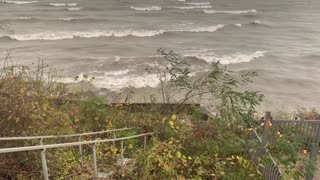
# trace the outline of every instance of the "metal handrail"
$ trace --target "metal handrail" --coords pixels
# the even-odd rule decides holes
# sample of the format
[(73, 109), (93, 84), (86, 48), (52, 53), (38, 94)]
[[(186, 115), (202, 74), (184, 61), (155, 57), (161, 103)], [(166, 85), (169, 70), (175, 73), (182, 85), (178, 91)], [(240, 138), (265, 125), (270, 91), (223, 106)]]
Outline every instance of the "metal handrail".
[[(115, 143), (116, 141), (120, 141), (121, 145), (121, 170), (124, 171), (124, 141), (130, 139), (142, 137), (144, 137), (144, 141), (143, 146), (146, 151), (147, 136), (150, 136), (154, 134), (153, 132), (149, 132), (149, 133), (140, 134), (126, 137), (107, 139), (103, 139), (87, 141), (80, 141), (81, 139), (79, 138), (79, 142), (64, 143), (54, 144), (45, 145), (43, 144), (43, 140), (41, 137), (40, 141), (40, 145), (34, 146), (17, 147), (11, 148), (4, 148), (0, 149), (0, 154), (6, 153), (21, 152), (39, 150), (41, 150), (41, 160), (43, 172), (43, 175), (45, 180), (49, 180), (49, 176), (46, 157), (46, 149), (56, 148), (63, 147), (79, 146), (79, 150), (82, 157), (82, 145), (92, 145), (93, 158), (94, 178), (97, 178), (98, 176), (97, 162), (96, 145), (98, 143), (111, 142)], [(87, 135), (90, 134), (95, 134), (98, 132), (94, 132), (92, 133), (83, 133)], [(116, 130), (111, 130), (111, 132), (115, 132)], [(121, 130), (126, 129), (131, 129), (129, 128), (124, 128)], [(50, 138), (53, 136), (45, 136)], [(80, 160), (82, 166), (82, 158)], [(80, 136), (78, 135), (70, 135), (73, 136)], [(67, 137), (71, 137), (68, 134)], [(118, 132), (120, 130), (118, 129), (117, 129)], [(39, 139), (38, 137), (35, 139)], [(84, 134), (79, 134), (82, 135)]]
[(58, 135), (52, 135), (40, 136), (36, 136), (18, 137), (0, 137), (0, 141), (17, 140), (28, 140), (41, 139), (58, 138), (73, 137), (86, 136), (91, 135), (102, 134), (110, 132), (114, 132), (128, 130), (135, 129), (133, 128), (122, 128), (120, 129), (116, 129), (101, 131), (85, 133), (77, 134)]
[(0, 149), (0, 153), (20, 152), (27, 151), (40, 150), (44, 150), (53, 148), (64, 147), (75, 146), (93, 144), (106, 142), (121, 141), (136, 138), (151, 135), (153, 135), (153, 132), (149, 133), (146, 133), (132, 136), (117, 138), (107, 139), (95, 140), (78, 142), (66, 143), (52, 144), (46, 145), (28, 146), (22, 147), (6, 148)]

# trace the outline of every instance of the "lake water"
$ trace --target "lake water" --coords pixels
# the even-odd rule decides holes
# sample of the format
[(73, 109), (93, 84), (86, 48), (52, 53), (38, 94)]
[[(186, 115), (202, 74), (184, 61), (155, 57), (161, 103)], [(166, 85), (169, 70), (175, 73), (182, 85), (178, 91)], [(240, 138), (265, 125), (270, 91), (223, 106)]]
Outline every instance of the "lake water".
[(117, 90), (130, 86), (139, 87), (149, 86), (155, 88), (158, 84), (156, 76), (145, 72), (145, 67), (154, 63), (157, 48), (163, 48), (173, 50), (186, 56), (197, 57), (201, 59), (193, 68), (199, 71), (204, 71), (211, 62), (218, 61), (237, 71), (257, 71), (259, 75), (252, 87), (266, 95), (264, 106), (266, 110), (272, 107), (294, 107), (299, 106), (320, 107), (320, 1), (315, 0), (177, 0), (53, 0), (21, 1), (0, 1), (0, 24), (6, 24), (0, 32), (0, 49), (13, 49), (12, 55), (15, 62), (29, 64), (41, 57), (46, 63), (63, 70), (64, 81), (72, 81), (74, 77), (82, 73), (91, 75), (96, 77), (94, 84), (99, 87)]

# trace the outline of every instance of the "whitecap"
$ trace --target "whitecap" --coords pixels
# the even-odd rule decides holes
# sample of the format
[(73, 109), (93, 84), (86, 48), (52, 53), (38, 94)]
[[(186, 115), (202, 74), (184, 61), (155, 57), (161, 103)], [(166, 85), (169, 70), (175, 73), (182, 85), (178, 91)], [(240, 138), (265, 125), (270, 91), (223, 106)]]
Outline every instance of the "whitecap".
[(63, 7), (67, 5), (64, 3), (49, 3), (49, 5), (57, 7)]
[(186, 30), (182, 30), (184, 31), (189, 32), (214, 32), (223, 28), (224, 26), (223, 24), (219, 24), (215, 26), (202, 27), (194, 28)]
[[(186, 27), (173, 29), (163, 30), (162, 29), (158, 30), (129, 30), (107, 31), (101, 31), (95, 30), (97, 31), (79, 32), (74, 31), (66, 32), (46, 32), (27, 34), (15, 34), (7, 35), (8, 37), (12, 39), (21, 41), (36, 40), (58, 40), (78, 38), (87, 38), (110, 37), (125, 37), (129, 36), (142, 37), (151, 37), (163, 34), (163, 33), (178, 32), (191, 32), (195, 33), (200, 32), (214, 32), (218, 30), (223, 28), (225, 25), (221, 24), (219, 24), (214, 26), (200, 27)], [(64, 20), (72, 20), (72, 18), (67, 19), (65, 17)]]
[(73, 7), (79, 5), (76, 3), (69, 3), (65, 5), (68, 6)]
[(218, 61), (222, 64), (235, 64), (240, 63), (249, 62), (253, 60), (257, 59), (264, 56), (267, 51), (257, 51), (253, 53), (247, 53), (249, 54), (241, 53), (237, 53), (229, 55), (219, 56), (214, 53), (215, 52), (207, 51), (197, 51), (199, 52), (188, 53), (183, 56), (191, 57), (195, 57), (199, 59), (201, 59), (207, 62), (207, 63), (218, 62)]
[(133, 70), (127, 69), (125, 70), (114, 71), (104, 72), (104, 76), (115, 76), (126, 75)]
[(144, 37), (149, 37), (157, 35), (158, 35), (164, 32), (160, 31), (132, 31), (129, 30), (125, 31), (120, 31), (116, 32), (108, 31), (102, 31), (82, 32), (47, 32), (28, 34), (16, 34), (8, 35), (8, 37), (12, 39), (21, 41), (36, 40), (56, 40), (71, 39), (79, 37), (82, 38), (87, 38), (108, 37), (112, 37), (110, 36), (119, 37), (131, 36)]
[[(91, 76), (86, 79), (91, 79), (91, 77), (96, 77), (94, 78), (95, 80), (91, 83), (95, 86), (99, 88), (104, 88), (108, 89), (112, 91), (117, 91), (123, 89), (121, 88), (132, 87), (138, 88), (147, 87), (153, 87), (153, 88), (157, 87), (160, 83), (160, 82), (156, 74), (149, 74), (139, 75), (131, 74), (133, 75), (128, 75), (129, 70), (119, 70), (121, 71), (117, 71), (105, 72), (104, 75)], [(74, 78), (62, 78), (58, 80), (59, 82), (66, 83), (75, 83), (79, 82), (83, 80), (83, 72), (78, 75), (79, 78), (76, 82)]]
[(29, 4), (38, 3), (38, 1), (2, 1), (3, 3), (14, 4), (19, 4), (20, 5), (25, 4)]
[(240, 27), (243, 25), (239, 23), (237, 23), (233, 25)]
[(79, 20), (83, 20), (87, 18), (60, 18), (57, 20), (68, 21)]
[(256, 20), (249, 23), (256, 24), (262, 24), (262, 22), (258, 20)]
[(172, 7), (170, 8), (181, 9), (208, 9), (213, 7), (210, 5), (203, 5), (201, 6), (190, 6), (176, 7)]
[(0, 20), (29, 20), (33, 18), (29, 17), (14, 17), (13, 18), (3, 19)]
[(253, 13), (257, 13), (257, 10), (256, 9), (253, 9), (249, 10), (234, 10), (226, 11), (210, 10), (203, 10), (205, 13), (210, 14), (222, 13), (225, 14), (244, 14)]
[(122, 59), (118, 56), (113, 57), (115, 58), (114, 61), (115, 62), (121, 61), (119, 60)]
[(157, 6), (143, 7), (138, 7), (130, 6), (130, 8), (135, 10), (142, 11), (158, 11), (162, 9), (161, 7)]
[(185, 4), (192, 5), (201, 6), (206, 5), (210, 5), (210, 2), (199, 2), (197, 3), (193, 2), (191, 3), (187, 3)]
[(69, 7), (71, 8), (67, 8), (67, 10), (72, 11), (77, 11), (82, 9), (82, 7)]

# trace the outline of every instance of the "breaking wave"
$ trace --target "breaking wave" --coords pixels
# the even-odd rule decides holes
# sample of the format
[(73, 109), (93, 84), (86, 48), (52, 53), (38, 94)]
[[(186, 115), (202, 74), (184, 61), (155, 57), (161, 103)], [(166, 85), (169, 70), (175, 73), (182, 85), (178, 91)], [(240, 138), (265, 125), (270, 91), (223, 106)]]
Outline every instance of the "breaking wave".
[(77, 11), (82, 9), (82, 7), (69, 7), (71, 8), (67, 8), (67, 10), (72, 11)]
[(196, 6), (190, 6), (176, 7), (172, 6), (174, 7), (170, 7), (170, 8), (181, 9), (208, 9), (213, 7), (210, 5), (200, 5), (202, 6), (198, 5)]
[(201, 6), (206, 5), (210, 5), (210, 2), (202, 2), (196, 3), (192, 2), (194, 3), (187, 3), (185, 4), (192, 5)]
[(66, 6), (73, 7), (79, 5), (76, 3), (49, 3), (49, 5), (57, 7), (65, 7)]
[(203, 51), (193, 52), (185, 54), (184, 56), (191, 57), (195, 57), (202, 60), (206, 61), (208, 63), (218, 62), (218, 61), (222, 64), (233, 64), (240, 63), (249, 62), (253, 60), (257, 59), (264, 56), (267, 51), (257, 51), (253, 53), (246, 54), (242, 53), (237, 53), (229, 55), (219, 56), (217, 55), (213, 52), (206, 50)]
[(135, 10), (142, 11), (158, 11), (162, 9), (161, 7), (157, 6), (143, 7), (138, 7), (130, 6), (130, 8)]
[(143, 37), (150, 37), (160, 35), (164, 33), (177, 32), (214, 32), (224, 27), (224, 25), (220, 24), (215, 26), (202, 27), (198, 27), (186, 29), (185, 28), (169, 30), (134, 30), (112, 31), (102, 31), (80, 32), (45, 32), (41, 33), (25, 34), (14, 34), (8, 35), (8, 37), (14, 40), (24, 41), (33, 40), (61, 40), (65, 39), (82, 38), (87, 38), (110, 37), (124, 37), (128, 36)]
[(38, 3), (38, 1), (1, 1), (2, 3), (15, 4), (19, 4), (20, 5), (25, 4), (29, 4)]
[(234, 10), (226, 11), (210, 10), (203, 10), (205, 13), (210, 14), (215, 14), (219, 13), (228, 14), (244, 14), (253, 13), (257, 13), (257, 10), (256, 9), (252, 9), (250, 10)]
[[(130, 87), (140, 88), (145, 87), (153, 87), (153, 88), (158, 86), (160, 82), (156, 74), (151, 74), (139, 75), (133, 74), (129, 75), (130, 70), (121, 70), (117, 71), (114, 71), (104, 72), (104, 74), (99, 73), (97, 76), (95, 72), (89, 73), (94, 75), (95, 79), (92, 83), (95, 86), (99, 88), (104, 88), (108, 89), (112, 91), (117, 91), (123, 88)], [(84, 79), (80, 78), (84, 75), (82, 73), (77, 77), (80, 77), (77, 82), (72, 78), (63, 78), (59, 80), (60, 82), (67, 83), (77, 83), (83, 80)], [(90, 79), (91, 77), (87, 78)]]

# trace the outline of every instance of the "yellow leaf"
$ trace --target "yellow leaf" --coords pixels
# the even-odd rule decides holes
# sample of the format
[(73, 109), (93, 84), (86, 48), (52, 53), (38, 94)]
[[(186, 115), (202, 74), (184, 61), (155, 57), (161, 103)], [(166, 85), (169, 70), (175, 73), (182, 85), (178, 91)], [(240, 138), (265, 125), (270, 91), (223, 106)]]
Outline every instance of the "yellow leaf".
[(180, 159), (182, 155), (183, 154), (179, 151), (175, 154), (178, 156), (176, 157)]
[(131, 145), (130, 143), (128, 146), (128, 149), (132, 149), (133, 147), (132, 143)]
[(190, 156), (188, 156), (188, 159), (191, 160), (193, 158)]
[(173, 121), (169, 121), (168, 123), (171, 127), (172, 125), (173, 127), (174, 123)]
[(171, 119), (174, 120), (176, 120), (177, 116), (176, 115), (172, 115)]

